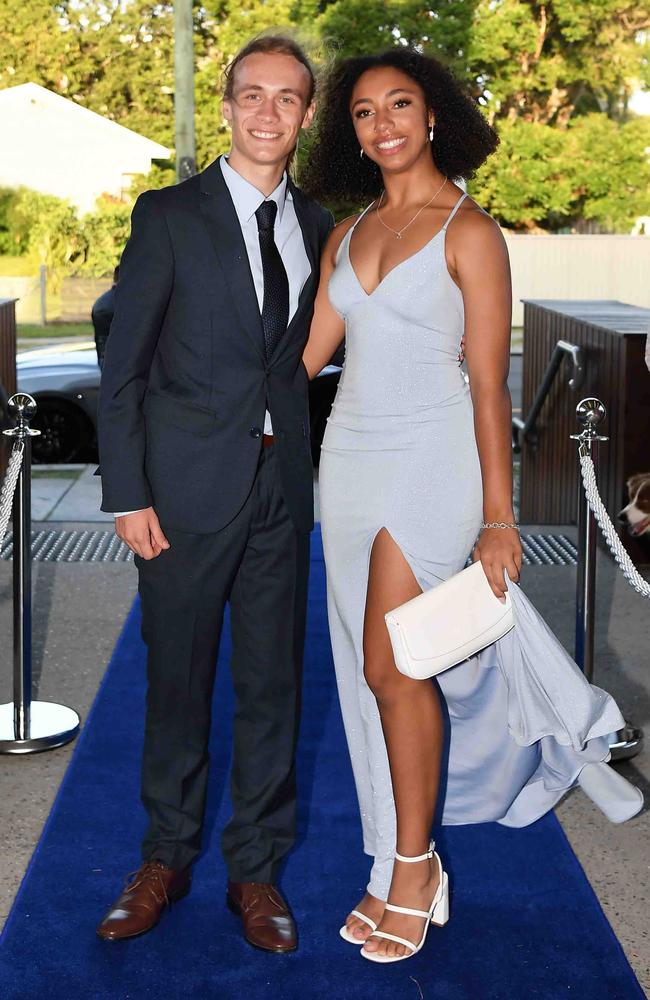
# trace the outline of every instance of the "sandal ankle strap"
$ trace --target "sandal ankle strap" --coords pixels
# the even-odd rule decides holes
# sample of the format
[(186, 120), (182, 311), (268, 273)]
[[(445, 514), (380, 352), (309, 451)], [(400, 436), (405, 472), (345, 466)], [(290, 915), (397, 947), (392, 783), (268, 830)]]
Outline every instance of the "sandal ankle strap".
[(429, 849), (426, 853), (416, 857), (408, 857), (402, 855), (396, 851), (395, 854), (395, 858), (400, 861), (410, 863), (414, 863), (426, 860), (429, 860), (433, 858), (435, 850), (435, 841), (431, 840), (430, 842)]

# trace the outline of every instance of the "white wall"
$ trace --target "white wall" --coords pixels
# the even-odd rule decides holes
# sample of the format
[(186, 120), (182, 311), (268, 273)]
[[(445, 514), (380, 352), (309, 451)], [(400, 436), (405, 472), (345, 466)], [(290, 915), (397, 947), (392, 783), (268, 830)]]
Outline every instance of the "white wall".
[(41, 308), (40, 275), (21, 277), (7, 277), (0, 274), (0, 299), (6, 298), (19, 300), (15, 303), (17, 323), (40, 324), (41, 320)]
[(510, 256), (513, 280), (513, 326), (523, 325), (523, 307), (520, 299), (615, 299), (650, 309), (650, 236), (610, 235), (513, 235), (504, 233)]
[(5, 140), (0, 147), (0, 186), (14, 187), (22, 186), (70, 200), (82, 213), (93, 210), (97, 198), (104, 192), (119, 197), (130, 182), (130, 174), (146, 174), (150, 169), (152, 156), (159, 147), (140, 136), (41, 88), (26, 85), (2, 91), (0, 95), (0, 130)]

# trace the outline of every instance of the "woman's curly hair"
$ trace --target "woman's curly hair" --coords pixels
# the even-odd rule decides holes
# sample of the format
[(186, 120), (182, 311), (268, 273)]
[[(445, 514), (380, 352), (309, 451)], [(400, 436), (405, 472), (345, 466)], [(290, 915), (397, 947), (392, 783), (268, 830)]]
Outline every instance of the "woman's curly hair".
[(381, 54), (349, 58), (335, 64), (325, 82), (316, 122), (316, 134), (307, 163), (301, 171), (300, 185), (308, 194), (321, 201), (359, 204), (376, 198), (383, 186), (379, 167), (367, 156), (361, 157), (350, 111), (352, 90), (363, 73), (377, 67), (392, 67), (401, 71), (417, 83), (423, 92), (426, 105), (436, 118), (431, 148), (433, 160), (442, 174), (452, 179), (468, 179), (497, 147), (498, 137), (471, 96), (466, 93), (447, 68), (435, 59), (408, 48), (394, 48)]

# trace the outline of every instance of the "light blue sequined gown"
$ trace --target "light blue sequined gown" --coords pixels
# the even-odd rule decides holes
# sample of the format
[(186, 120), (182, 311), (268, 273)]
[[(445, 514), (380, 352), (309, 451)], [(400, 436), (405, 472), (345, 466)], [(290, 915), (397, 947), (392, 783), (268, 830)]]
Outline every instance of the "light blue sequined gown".
[[(434, 586), (464, 567), (482, 521), (482, 487), (469, 388), (456, 360), (464, 325), (463, 298), (445, 266), (445, 235), (463, 195), (440, 232), (425, 247), (390, 271), (372, 294), (367, 294), (357, 279), (348, 254), (354, 226), (343, 239), (329, 286), (330, 301), (346, 323), (346, 362), (323, 442), (320, 469), (320, 503), (328, 586), (328, 613), (340, 700), (362, 817), (364, 849), (374, 860), (368, 891), (386, 899), (395, 847), (395, 815), (388, 761), (377, 705), (363, 677), (362, 633), (370, 551), (377, 532), (385, 527), (399, 545), (423, 590)], [(589, 685), (518, 588), (510, 586), (518, 622), (514, 631), (491, 648), (438, 676), (452, 725), (443, 822), (455, 824), (496, 820), (515, 827), (528, 824), (546, 812), (575, 781), (584, 763), (608, 759), (608, 734), (622, 726), (623, 718), (609, 695)]]

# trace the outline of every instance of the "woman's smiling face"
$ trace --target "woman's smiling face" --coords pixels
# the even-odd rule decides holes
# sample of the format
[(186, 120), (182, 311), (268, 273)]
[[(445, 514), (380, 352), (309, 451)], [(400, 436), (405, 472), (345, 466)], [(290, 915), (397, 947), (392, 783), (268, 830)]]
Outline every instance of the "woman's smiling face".
[(400, 70), (388, 66), (369, 69), (359, 77), (353, 89), (350, 102), (350, 109), (357, 138), (365, 155), (378, 164), (383, 171), (397, 172), (409, 167), (422, 153), (429, 144), (428, 130), (433, 122), (433, 115), (427, 110), (423, 93), (419, 85), (409, 76)]

